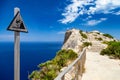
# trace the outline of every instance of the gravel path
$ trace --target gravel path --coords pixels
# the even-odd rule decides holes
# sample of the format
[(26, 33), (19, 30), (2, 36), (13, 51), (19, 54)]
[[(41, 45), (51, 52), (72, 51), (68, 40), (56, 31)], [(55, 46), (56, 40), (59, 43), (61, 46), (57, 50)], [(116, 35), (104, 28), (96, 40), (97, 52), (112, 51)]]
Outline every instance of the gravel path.
[(98, 54), (100, 53), (94, 52), (87, 52), (86, 61), (85, 67), (86, 69), (85, 73), (83, 75), (82, 80), (120, 80), (120, 60), (110, 59), (109, 60), (108, 56), (102, 56)]

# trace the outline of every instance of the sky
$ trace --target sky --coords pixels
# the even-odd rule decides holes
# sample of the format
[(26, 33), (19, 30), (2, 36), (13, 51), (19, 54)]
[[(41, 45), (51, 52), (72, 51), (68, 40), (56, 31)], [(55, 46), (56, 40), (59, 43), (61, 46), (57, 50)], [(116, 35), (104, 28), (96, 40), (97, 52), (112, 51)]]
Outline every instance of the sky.
[(6, 30), (10, 23), (14, 17), (14, 8), (16, 7), (20, 8), (20, 13), (28, 30), (28, 33), (22, 33), (21, 31), (20, 35), (21, 41), (31, 42), (32, 41), (63, 41), (64, 39), (64, 35), (67, 29), (68, 30), (74, 28), (79, 29), (85, 31), (90, 31), (97, 30), (103, 33), (107, 33), (112, 35), (113, 36), (118, 39), (120, 39), (120, 0), (1, 0), (0, 3), (0, 42), (9, 41), (14, 41), (14, 32), (12, 31), (8, 31)]

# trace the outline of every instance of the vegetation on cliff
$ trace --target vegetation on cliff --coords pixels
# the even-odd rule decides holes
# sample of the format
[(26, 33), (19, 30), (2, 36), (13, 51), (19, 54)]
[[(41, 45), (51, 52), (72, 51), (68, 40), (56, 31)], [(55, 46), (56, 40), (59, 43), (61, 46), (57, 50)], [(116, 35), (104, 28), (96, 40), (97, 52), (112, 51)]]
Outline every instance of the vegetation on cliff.
[(33, 79), (37, 80), (35, 79), (46, 80), (54, 80), (54, 79), (59, 73), (62, 67), (66, 66), (71, 63), (68, 62), (71, 62), (77, 58), (78, 57), (77, 53), (76, 53), (72, 50), (71, 49), (67, 50), (64, 49), (59, 51), (58, 50), (57, 54), (54, 59), (51, 60), (44, 63), (38, 65), (38, 66), (40, 69), (38, 72), (37, 70), (32, 72), (30, 76), (29, 74), (29, 78), (35, 80)]
[(79, 32), (83, 38), (87, 39), (88, 38), (86, 34), (85, 34), (80, 30)]
[(114, 37), (109, 34), (103, 34), (103, 36), (110, 38), (111, 38), (114, 39), (112, 38)]
[(108, 55), (115, 58), (119, 58), (120, 60), (120, 42), (110, 41), (112, 42), (105, 42), (109, 45), (108, 46), (107, 48), (102, 50), (100, 54), (103, 55)]
[(99, 38), (95, 37), (96, 40), (102, 41), (103, 40), (100, 36)]
[(93, 46), (92, 45), (92, 43), (90, 42), (83, 42), (83, 47)]

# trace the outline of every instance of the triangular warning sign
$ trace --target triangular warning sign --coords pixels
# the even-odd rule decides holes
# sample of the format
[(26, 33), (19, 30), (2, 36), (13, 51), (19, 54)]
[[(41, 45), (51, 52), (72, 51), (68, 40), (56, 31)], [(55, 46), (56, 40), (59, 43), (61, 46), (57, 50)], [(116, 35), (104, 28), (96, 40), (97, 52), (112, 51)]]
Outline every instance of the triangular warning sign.
[(19, 11), (17, 13), (11, 22), (8, 28), (7, 29), (7, 30), (21, 32), (28, 32), (28, 31), (25, 26)]

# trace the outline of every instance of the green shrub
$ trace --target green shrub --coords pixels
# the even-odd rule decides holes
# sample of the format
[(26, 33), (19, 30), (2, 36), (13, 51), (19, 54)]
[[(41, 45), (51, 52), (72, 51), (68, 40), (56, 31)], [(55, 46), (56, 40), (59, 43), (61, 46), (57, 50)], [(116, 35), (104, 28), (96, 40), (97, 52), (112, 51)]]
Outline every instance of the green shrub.
[(101, 43), (106, 44), (110, 43), (108, 42), (110, 41), (104, 41)]
[(40, 77), (40, 75), (38, 71), (34, 71), (30, 74), (32, 75), (29, 75), (29, 78), (34, 78), (39, 79)]
[(101, 38), (95, 38), (95, 39), (100, 41), (104, 40), (100, 37)]
[(92, 43), (90, 42), (83, 42), (83, 47), (93, 46), (92, 45)]
[(109, 38), (113, 38), (114, 37), (109, 34), (104, 34), (102, 35)]
[(57, 76), (60, 71), (62, 67), (66, 66), (68, 61), (72, 61), (76, 59), (78, 57), (77, 53), (76, 53), (72, 50), (71, 49), (67, 50), (64, 49), (59, 51), (58, 50), (57, 54), (54, 59), (48, 61), (44, 63), (39, 64), (38, 67), (41, 69), (38, 71), (33, 71), (29, 76), (30, 79), (34, 79), (47, 80), (55, 80), (53, 79)]
[(101, 33), (97, 32), (95, 33), (99, 34)]
[(79, 32), (83, 38), (87, 39), (88, 38), (86, 34), (85, 34), (80, 30)]
[(71, 50), (67, 50), (63, 49), (63, 50), (58, 51), (57, 56), (54, 58), (59, 62), (57, 63), (62, 63), (58, 65), (61, 66), (62, 64), (62, 68), (64, 66), (66, 66), (66, 64), (69, 60), (73, 60), (77, 58), (77, 52), (76, 54), (73, 50), (69, 49)]
[(113, 56), (115, 58), (120, 58), (120, 42), (116, 42), (112, 41), (107, 43), (108, 45), (108, 47), (107, 48), (102, 50), (100, 54), (102, 55), (106, 55)]

